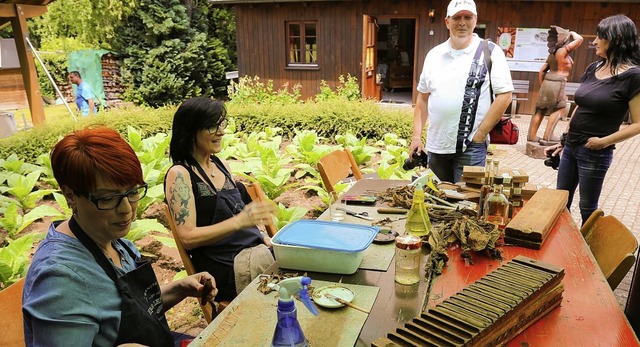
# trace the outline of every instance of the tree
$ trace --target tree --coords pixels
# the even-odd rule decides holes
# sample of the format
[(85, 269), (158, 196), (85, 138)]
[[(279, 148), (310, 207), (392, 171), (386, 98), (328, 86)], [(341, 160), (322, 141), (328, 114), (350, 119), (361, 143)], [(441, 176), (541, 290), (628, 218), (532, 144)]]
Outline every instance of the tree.
[[(231, 56), (236, 54), (229, 54), (230, 38), (235, 35), (235, 28), (228, 19), (234, 18), (228, 9), (214, 7), (205, 2), (195, 2), (188, 0), (183, 3), (178, 0), (147, 0), (140, 2), (133, 12), (123, 20), (123, 25), (116, 29), (115, 47), (124, 54), (123, 65), (123, 80), (127, 88), (127, 97), (137, 103), (158, 106), (178, 103), (191, 96), (211, 94), (222, 95), (225, 91), (224, 72), (232, 66)], [(225, 27), (219, 26), (219, 20), (227, 23)]]

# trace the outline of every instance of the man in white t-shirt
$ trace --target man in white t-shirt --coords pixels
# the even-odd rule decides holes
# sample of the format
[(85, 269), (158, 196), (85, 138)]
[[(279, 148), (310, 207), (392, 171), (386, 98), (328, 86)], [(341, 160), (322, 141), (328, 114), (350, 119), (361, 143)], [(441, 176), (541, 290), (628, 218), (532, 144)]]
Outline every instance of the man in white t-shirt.
[[(489, 42), (486, 50), (483, 41), (473, 32), (477, 22), (477, 10), (473, 0), (452, 0), (448, 6), (445, 21), (451, 37), (445, 42), (431, 49), (426, 56), (417, 89), (419, 93), (414, 111), (413, 134), (410, 146), (410, 154), (426, 150), (429, 156), (429, 167), (442, 181), (457, 182), (461, 180), (463, 165), (483, 166), (486, 159), (487, 148), (489, 141), (488, 134), (500, 119), (511, 100), (513, 88), (510, 72), (503, 51), (493, 43)], [(423, 149), (422, 132), (429, 119), (426, 145)], [(490, 52), (490, 73), (485, 65), (484, 52)], [(496, 97), (494, 99), (491, 94), (491, 87)]]

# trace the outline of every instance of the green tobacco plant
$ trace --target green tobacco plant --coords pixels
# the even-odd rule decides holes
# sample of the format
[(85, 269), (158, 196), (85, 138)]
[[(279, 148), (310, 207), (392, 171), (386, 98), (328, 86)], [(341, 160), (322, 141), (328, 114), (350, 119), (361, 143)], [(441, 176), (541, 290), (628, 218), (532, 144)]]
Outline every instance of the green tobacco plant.
[(287, 208), (282, 203), (278, 203), (278, 212), (276, 218), (277, 220), (276, 225), (279, 231), (283, 227), (292, 222), (301, 219), (305, 216), (308, 211), (306, 208), (296, 206)]
[(323, 138), (319, 136), (315, 130), (302, 130), (304, 131), (295, 130), (296, 135), (293, 138), (291, 143), (285, 149), (288, 154), (292, 156), (295, 162), (308, 164), (312, 166), (316, 166), (320, 158), (332, 152), (335, 148), (331, 146), (325, 145), (319, 143)]
[(405, 171), (402, 167), (405, 159), (408, 158), (408, 150), (406, 146), (398, 146), (389, 144), (380, 153), (381, 157), (378, 166), (377, 173), (380, 179), (410, 179), (413, 171)]
[(0, 167), (7, 171), (22, 175), (31, 173), (42, 169), (39, 166), (27, 163), (23, 160), (20, 160), (15, 153), (10, 155), (7, 159), (0, 159)]
[(14, 283), (20, 279), (26, 276), (27, 271), (29, 264), (29, 255), (33, 247), (33, 244), (43, 239), (45, 235), (44, 233), (29, 233), (15, 240), (14, 240), (4, 247), (0, 248), (0, 285), (4, 288)]
[(153, 136), (143, 139), (140, 131), (132, 127), (127, 127), (127, 135), (130, 143), (141, 163), (143, 174), (143, 178), (148, 187), (146, 196), (138, 203), (137, 214), (139, 219), (149, 207), (164, 200), (164, 178), (168, 170), (171, 166), (171, 162), (167, 155), (170, 142), (170, 137), (163, 133), (158, 133)]
[(14, 239), (18, 234), (36, 220), (46, 217), (52, 217), (55, 219), (63, 219), (65, 215), (50, 205), (39, 205), (27, 213), (23, 216), (19, 214), (17, 204), (10, 204), (6, 209), (3, 216), (0, 219), (0, 226), (7, 232), (10, 239)]
[(2, 191), (16, 198), (23, 210), (34, 208), (37, 202), (44, 198), (44, 196), (51, 194), (57, 190), (53, 189), (42, 189), (33, 191), (41, 174), (41, 171), (34, 171), (25, 176), (18, 174), (13, 174), (8, 177), (7, 182), (7, 187), (0, 187)]
[(155, 231), (165, 234), (169, 233), (165, 226), (159, 223), (157, 219), (137, 219), (132, 224), (129, 233), (124, 237), (134, 243), (140, 240), (150, 233), (150, 232)]
[(64, 219), (70, 219), (73, 213), (72, 209), (69, 207), (66, 199), (62, 194), (53, 192), (55, 193), (53, 193), (54, 198), (58, 205), (64, 217)]
[(157, 184), (147, 189), (147, 194), (138, 202), (137, 213), (137, 217), (141, 218), (143, 215), (151, 206), (164, 201), (164, 188), (162, 184)]
[(43, 176), (40, 179), (54, 188), (59, 188), (58, 183), (53, 174), (51, 163), (51, 159), (49, 154), (41, 154), (37, 159), (37, 164), (39, 164)]
[(378, 152), (378, 149), (375, 147), (367, 145), (367, 138), (363, 137), (364, 138), (359, 139), (349, 131), (344, 135), (335, 135), (336, 142), (344, 147), (349, 148), (355, 160), (358, 165), (362, 165), (366, 163), (371, 160), (374, 155)]

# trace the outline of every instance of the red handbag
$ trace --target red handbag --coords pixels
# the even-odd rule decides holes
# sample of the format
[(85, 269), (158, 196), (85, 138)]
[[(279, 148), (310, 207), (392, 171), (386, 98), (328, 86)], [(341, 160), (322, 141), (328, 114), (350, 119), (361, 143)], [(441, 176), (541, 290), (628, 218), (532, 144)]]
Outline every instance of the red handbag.
[(519, 133), (519, 128), (512, 121), (510, 116), (506, 116), (501, 118), (501, 119), (496, 125), (490, 132), (490, 143), (495, 144), (507, 144), (512, 145), (518, 143)]

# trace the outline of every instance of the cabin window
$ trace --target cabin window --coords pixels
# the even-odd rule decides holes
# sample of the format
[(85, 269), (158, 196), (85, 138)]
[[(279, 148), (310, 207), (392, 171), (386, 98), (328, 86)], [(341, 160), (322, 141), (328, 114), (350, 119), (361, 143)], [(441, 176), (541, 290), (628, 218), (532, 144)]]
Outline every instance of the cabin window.
[(286, 23), (287, 29), (287, 39), (288, 45), (287, 58), (287, 67), (317, 67), (317, 46), (316, 21), (292, 21)]

